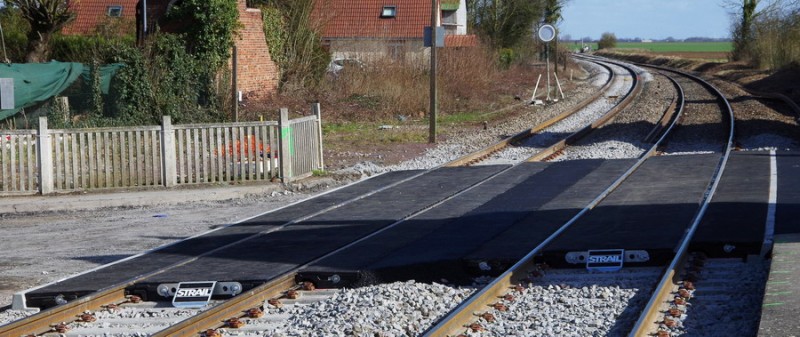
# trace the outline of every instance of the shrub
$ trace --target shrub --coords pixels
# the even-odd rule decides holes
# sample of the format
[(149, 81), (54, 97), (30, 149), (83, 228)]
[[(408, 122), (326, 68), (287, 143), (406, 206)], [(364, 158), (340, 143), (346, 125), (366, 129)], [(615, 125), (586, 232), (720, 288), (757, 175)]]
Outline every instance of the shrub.
[(800, 8), (794, 11), (789, 10), (764, 13), (757, 18), (751, 29), (752, 39), (747, 45), (749, 49), (743, 52), (755, 66), (765, 69), (777, 69), (788, 66), (794, 62), (800, 62), (800, 16)]
[(601, 38), (598, 43), (598, 49), (608, 49), (615, 48), (617, 43), (617, 39), (615, 35), (615, 34), (607, 32), (602, 34)]
[(98, 35), (87, 36), (75, 35), (55, 35), (51, 41), (51, 46), (52, 50), (51, 55), (51, 59), (67, 62), (77, 62), (87, 64), (97, 61), (101, 63), (113, 63), (116, 56), (122, 54), (135, 45), (135, 41), (133, 35), (121, 36), (111, 38)]
[(280, 68), (281, 74), (281, 85), (290, 90), (303, 89), (307, 87), (315, 87), (323, 77), (330, 61), (330, 54), (322, 48), (320, 34), (322, 23), (312, 19), (312, 14), (316, 0), (295, 0), (291, 1), (274, 2), (271, 6), (261, 5), (264, 29), (272, 58)]
[(23, 19), (18, 9), (11, 7), (5, 7), (0, 10), (0, 23), (3, 29), (3, 39), (5, 47), (5, 51), (6, 55), (0, 55), (0, 57), (6, 57), (13, 62), (23, 62), (26, 55), (28, 42), (27, 35), (30, 30), (30, 26), (28, 22)]
[(514, 50), (510, 48), (503, 48), (498, 51), (498, 61), (500, 66), (505, 69), (509, 68), (512, 63), (517, 59), (516, 54)]

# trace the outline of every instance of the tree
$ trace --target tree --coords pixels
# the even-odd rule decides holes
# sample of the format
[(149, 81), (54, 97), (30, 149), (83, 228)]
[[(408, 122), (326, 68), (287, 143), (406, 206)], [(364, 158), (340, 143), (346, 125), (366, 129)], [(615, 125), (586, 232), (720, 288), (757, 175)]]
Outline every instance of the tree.
[(740, 60), (749, 57), (750, 51), (750, 46), (752, 42), (752, 25), (756, 15), (756, 7), (758, 6), (759, 0), (743, 0), (742, 4), (740, 21), (738, 24), (734, 33), (734, 49), (733, 54), (735, 60)]
[(544, 13), (544, 17), (543, 19), (544, 23), (555, 25), (563, 19), (562, 12), (564, 6), (567, 2), (567, 0), (544, 0), (545, 4)]
[(601, 49), (612, 48), (616, 47), (617, 41), (615, 34), (608, 32), (602, 34), (601, 38), (598, 43), (598, 48)]
[(480, 35), (484, 36), (494, 49), (512, 48), (520, 43), (524, 37), (531, 36), (532, 32), (531, 28), (543, 15), (543, 5), (541, 1), (519, 0), (469, 0), (467, 4), (470, 24)]
[[(332, 56), (322, 47), (321, 32), (328, 18), (325, 14), (314, 14), (314, 10), (319, 0), (277, 0), (261, 6), (265, 33), (267, 37), (271, 55), (281, 69), (281, 80), (284, 84), (315, 85), (322, 79)], [(320, 12), (326, 12), (325, 8)]]
[(28, 46), (25, 61), (30, 63), (47, 61), (50, 53), (50, 40), (53, 34), (59, 31), (74, 19), (76, 15), (72, 12), (68, 1), (62, 0), (6, 0), (6, 5), (19, 8), (23, 18), (28, 22), (31, 28), (28, 34)]
[(733, 41), (733, 50), (732, 55), (734, 60), (742, 60), (751, 59), (753, 55), (754, 26), (760, 16), (772, 14), (779, 12), (784, 8), (789, 8), (793, 6), (797, 6), (797, 0), (728, 0), (722, 5), (732, 10), (732, 14), (736, 19), (733, 25), (732, 33)]

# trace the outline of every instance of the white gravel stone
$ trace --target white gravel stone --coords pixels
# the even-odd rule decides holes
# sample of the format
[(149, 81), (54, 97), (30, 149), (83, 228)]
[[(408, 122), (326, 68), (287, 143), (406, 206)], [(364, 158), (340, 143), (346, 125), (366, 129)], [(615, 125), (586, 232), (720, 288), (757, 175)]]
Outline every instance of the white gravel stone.
[(660, 275), (660, 268), (631, 268), (612, 273), (593, 273), (580, 269), (547, 271), (543, 277), (537, 279), (521, 293), (514, 293), (515, 298), (513, 302), (504, 302), (509, 309), (505, 312), (493, 311), (495, 322), (478, 321), (486, 329), (478, 332), (468, 332), (468, 336), (573, 336), (577, 337), (590, 336), (624, 336), (628, 333), (613, 328), (620, 326), (619, 320), (625, 320), (631, 323), (649, 297), (640, 295), (649, 293)]
[(286, 305), (279, 308), (271, 307), (265, 313), (263, 320), (270, 320), (272, 316), (286, 317), (266, 331), (252, 332), (259, 335), (296, 337), (303, 336), (416, 336), (438, 319), (470, 295), (475, 290), (467, 288), (455, 288), (439, 284), (426, 284), (409, 281), (350, 289), (345, 289), (325, 300), (306, 305)]

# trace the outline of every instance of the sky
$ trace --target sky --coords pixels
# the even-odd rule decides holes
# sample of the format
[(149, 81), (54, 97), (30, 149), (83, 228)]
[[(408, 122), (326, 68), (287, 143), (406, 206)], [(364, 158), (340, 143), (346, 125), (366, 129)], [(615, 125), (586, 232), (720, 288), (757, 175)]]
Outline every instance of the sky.
[(590, 37), (597, 41), (604, 32), (614, 33), (617, 38), (663, 39), (669, 37), (680, 39), (692, 37), (726, 38), (730, 37), (731, 18), (730, 9), (722, 6), (727, 0), (569, 0), (562, 12), (563, 20), (559, 24), (560, 36), (570, 35), (572, 39)]

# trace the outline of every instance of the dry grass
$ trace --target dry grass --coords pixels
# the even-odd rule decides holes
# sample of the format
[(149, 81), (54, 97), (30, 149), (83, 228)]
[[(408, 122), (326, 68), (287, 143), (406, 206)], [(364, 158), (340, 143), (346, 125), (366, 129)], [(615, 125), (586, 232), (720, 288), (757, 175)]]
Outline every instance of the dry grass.
[[(397, 119), (420, 120), (426, 118), (429, 107), (429, 83), (428, 56), (415, 59), (397, 60), (386, 58), (372, 59), (364, 63), (363, 68), (355, 67), (347, 68), (336, 76), (328, 74), (316, 88), (298, 87), (286, 87), (268, 101), (260, 104), (246, 104), (240, 113), (247, 119), (272, 116), (281, 106), (302, 114), (307, 113), (310, 102), (318, 102), (322, 104), (326, 120), (334, 122), (383, 122)], [(509, 85), (502, 79), (517, 76), (519, 69), (500, 70), (496, 65), (496, 56), (485, 47), (441, 49), (438, 55), (438, 81), (440, 114), (445, 115), (489, 109), (500, 100), (511, 101), (515, 93), (513, 84)], [(529, 80), (531, 87), (535, 80)], [(525, 75), (534, 78), (534, 74)]]
[[(367, 115), (358, 115), (358, 109), (344, 112), (342, 117), (349, 119), (381, 120), (400, 115), (411, 118), (421, 118), (425, 116), (429, 107), (429, 72), (426, 60), (413, 61), (409, 60), (398, 61), (384, 58), (371, 61), (361, 69), (356, 68), (346, 69), (337, 77), (331, 76), (323, 86), (333, 101), (355, 104), (372, 112)], [(483, 48), (467, 48), (463, 49), (444, 49), (439, 53), (438, 68), (439, 97), (440, 107), (444, 113), (457, 111), (467, 105), (464, 101), (482, 101), (486, 99), (491, 85), (499, 75), (499, 70), (496, 68), (493, 55)]]

